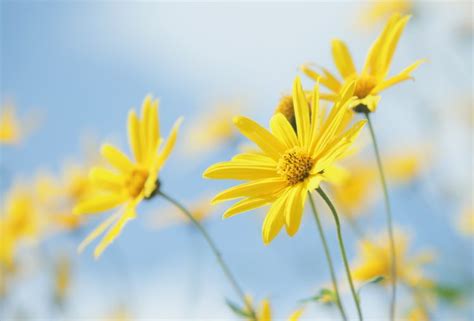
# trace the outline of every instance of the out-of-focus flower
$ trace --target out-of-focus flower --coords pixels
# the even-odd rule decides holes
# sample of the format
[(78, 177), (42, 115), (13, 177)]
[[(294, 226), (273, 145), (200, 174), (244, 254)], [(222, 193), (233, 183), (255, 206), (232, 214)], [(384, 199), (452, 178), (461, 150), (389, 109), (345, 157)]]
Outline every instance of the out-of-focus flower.
[[(390, 279), (391, 273), (391, 261), (389, 240), (386, 234), (381, 234), (375, 241), (363, 240), (359, 242), (359, 256), (352, 274), (354, 279), (362, 282), (371, 280), (382, 275), (386, 281)], [(434, 260), (434, 254), (430, 251), (422, 251), (415, 255), (409, 255), (408, 251), (409, 243), (409, 236), (399, 230), (395, 232), (397, 271), (398, 279), (402, 282), (412, 287), (423, 288), (432, 288), (433, 282), (425, 276), (422, 266)]]
[(369, 7), (365, 9), (362, 16), (360, 20), (363, 24), (367, 24), (372, 25), (381, 21), (385, 21), (392, 15), (396, 13), (405, 14), (411, 14), (413, 7), (413, 0), (370, 0), (369, 3)]
[(389, 20), (383, 31), (374, 43), (369, 51), (363, 68), (361, 72), (357, 72), (349, 50), (344, 42), (338, 39), (332, 40), (332, 55), (337, 68), (343, 80), (341, 81), (325, 68), (322, 68), (322, 75), (310, 68), (309, 65), (303, 65), (302, 70), (306, 75), (315, 80), (320, 79), (321, 84), (331, 91), (330, 93), (321, 94), (321, 98), (334, 101), (337, 97), (338, 93), (344, 88), (346, 84), (355, 80), (357, 84), (353, 95), (357, 98), (352, 102), (351, 107), (358, 112), (374, 112), (380, 99), (379, 93), (384, 90), (396, 84), (412, 78), (411, 73), (424, 61), (420, 59), (403, 70), (396, 76), (388, 77), (388, 74), (394, 53), (401, 35), (410, 17), (406, 15), (394, 14)]
[(104, 319), (107, 321), (131, 321), (133, 320), (130, 314), (127, 309), (123, 306), (119, 306), (113, 311), (112, 312), (109, 316)]
[(474, 236), (474, 209), (472, 208), (466, 208), (462, 213), (459, 218), (458, 223), (458, 227), (459, 231), (464, 234), (470, 236)]
[(231, 103), (218, 105), (209, 112), (201, 116), (192, 125), (185, 136), (188, 141), (185, 145), (186, 147), (186, 151), (192, 153), (203, 153), (217, 148), (227, 143), (235, 141), (237, 138), (237, 132), (232, 122), (232, 118), (239, 113), (240, 109), (237, 105)]
[(54, 294), (56, 302), (61, 303), (66, 299), (68, 293), (70, 288), (71, 278), (71, 263), (68, 257), (63, 255), (59, 257), (55, 267), (55, 271)]
[[(261, 301), (260, 306), (257, 313), (257, 320), (255, 321), (271, 321), (273, 320), (272, 315), (272, 311), (270, 301), (267, 299), (265, 299)], [(303, 313), (303, 309), (298, 309), (289, 316), (288, 321), (298, 321)], [(252, 304), (251, 302), (250, 300), (250, 304)], [(249, 319), (250, 321), (253, 319)]]
[(22, 130), (22, 126), (17, 116), (15, 109), (12, 105), (9, 104), (2, 107), (0, 111), (0, 144), (15, 144), (19, 143), (21, 139), (23, 134)]
[(251, 140), (261, 149), (262, 153), (249, 153), (239, 154), (230, 161), (214, 164), (204, 172), (203, 177), (213, 179), (232, 179), (250, 181), (219, 193), (213, 200), (213, 204), (228, 200), (242, 198), (224, 213), (225, 218), (270, 204), (271, 207), (264, 221), (262, 231), (264, 244), (269, 244), (285, 225), (289, 236), (295, 235), (300, 226), (304, 205), (308, 192), (318, 187), (321, 181), (334, 179), (340, 172), (334, 167), (334, 162), (344, 157), (365, 123), (361, 121), (342, 134), (338, 134), (352, 96), (355, 84), (347, 87), (335, 104), (327, 119), (319, 118), (319, 91), (317, 85), (314, 89), (311, 102), (312, 114), (299, 78), (295, 79), (293, 89), (293, 100), (296, 123), (296, 129), (294, 129), (284, 115), (278, 112), (270, 121), (271, 133), (247, 117), (234, 117), (234, 122), (244, 136)]
[(17, 182), (7, 194), (4, 203), (5, 205), (0, 208), (0, 234), (1, 238), (0, 247), (0, 262), (8, 267), (12, 266), (16, 247), (22, 240), (31, 241), (38, 241), (42, 223), (37, 206), (36, 206), (33, 194), (27, 187)]
[(113, 214), (102, 223), (81, 243), (79, 250), (83, 249), (96, 238), (109, 229), (95, 249), (94, 254), (96, 258), (114, 241), (128, 221), (136, 216), (136, 207), (143, 199), (151, 197), (158, 187), (157, 182), (159, 172), (173, 149), (181, 119), (176, 122), (164, 147), (160, 149), (163, 140), (160, 134), (158, 112), (158, 100), (152, 100), (152, 96), (147, 96), (143, 103), (141, 120), (133, 109), (130, 113), (128, 120), (128, 133), (130, 145), (135, 159), (134, 163), (123, 153), (113, 146), (106, 144), (102, 146), (101, 152), (105, 159), (114, 167), (115, 171), (106, 168), (98, 167), (93, 168), (90, 173), (90, 178), (92, 182), (100, 191), (78, 203), (73, 211), (79, 215), (107, 211), (121, 206), (119, 210)]
[[(348, 164), (344, 167), (347, 171), (338, 184), (332, 184), (331, 189), (332, 193), (336, 202), (341, 208), (344, 214), (353, 217), (360, 215), (377, 200), (379, 188), (379, 179), (376, 164), (368, 163), (361, 160), (357, 160)], [(390, 156), (385, 163), (385, 169), (388, 181), (393, 185), (406, 183), (412, 180), (418, 176), (425, 161), (425, 157), (420, 152), (403, 152), (405, 153), (395, 154)]]
[(408, 320), (406, 321), (428, 321), (430, 320), (428, 312), (423, 308), (418, 306), (413, 308), (408, 312), (406, 319)]
[[(151, 226), (158, 228), (164, 228), (175, 225), (190, 225), (193, 223), (177, 209), (174, 206), (169, 208), (162, 210), (158, 213), (152, 217), (152, 221)], [(205, 221), (213, 212), (213, 208), (210, 203), (210, 197), (203, 197), (198, 200), (190, 203), (189, 210), (195, 219), (199, 222)]]

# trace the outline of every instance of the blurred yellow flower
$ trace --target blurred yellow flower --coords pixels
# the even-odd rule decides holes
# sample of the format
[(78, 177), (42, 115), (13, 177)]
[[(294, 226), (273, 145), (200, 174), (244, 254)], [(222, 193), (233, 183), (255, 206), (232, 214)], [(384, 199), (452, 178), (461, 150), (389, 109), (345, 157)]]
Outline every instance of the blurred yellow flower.
[(58, 260), (55, 267), (55, 277), (54, 290), (55, 300), (59, 303), (64, 301), (68, 293), (70, 288), (71, 278), (71, 264), (70, 260), (67, 256), (61, 255)]
[(356, 98), (350, 106), (357, 112), (374, 112), (380, 99), (379, 93), (384, 90), (398, 83), (412, 78), (411, 73), (424, 61), (420, 59), (403, 70), (397, 75), (387, 78), (394, 53), (401, 35), (410, 17), (407, 15), (393, 14), (387, 23), (383, 31), (374, 43), (369, 51), (362, 71), (359, 74), (356, 69), (349, 50), (344, 42), (338, 39), (332, 40), (332, 51), (333, 59), (340, 74), (343, 80), (339, 81), (336, 77), (326, 69), (322, 68), (323, 74), (321, 75), (309, 67), (309, 65), (303, 65), (302, 70), (306, 75), (315, 80), (320, 79), (322, 85), (332, 92), (330, 93), (321, 94), (321, 98), (334, 101), (339, 93), (346, 84), (356, 80), (356, 87), (354, 93)]
[(361, 18), (361, 22), (364, 24), (372, 24), (376, 23), (380, 21), (384, 21), (389, 18), (393, 14), (397, 13), (406, 14), (410, 14), (413, 8), (413, 0), (370, 0), (369, 3), (369, 8), (365, 9)]
[[(255, 321), (272, 321), (272, 312), (270, 302), (268, 299), (261, 300), (261, 304), (260, 308), (257, 313), (257, 320)], [(298, 309), (289, 316), (288, 321), (298, 321), (303, 313), (303, 309)], [(249, 319), (249, 321), (252, 321), (252, 319)]]
[(238, 113), (240, 109), (237, 104), (230, 103), (228, 104), (222, 104), (218, 105), (209, 112), (199, 117), (188, 130), (185, 136), (187, 140), (186, 147), (186, 151), (192, 153), (201, 153), (206, 152), (224, 145), (237, 139), (237, 132), (232, 122), (232, 117)]
[(33, 193), (25, 186), (16, 182), (6, 196), (3, 205), (0, 209), (0, 232), (1, 237), (0, 248), (0, 262), (6, 266), (12, 266), (14, 259), (15, 250), (18, 243), (23, 240), (36, 241), (39, 239), (41, 220), (34, 198)]
[[(377, 237), (376, 241), (363, 240), (359, 242), (359, 256), (353, 272), (354, 279), (362, 282), (370, 280), (382, 275), (386, 281), (390, 279), (391, 273), (391, 261), (389, 240), (386, 234), (382, 234)], [(421, 266), (434, 261), (434, 254), (429, 251), (422, 251), (415, 255), (408, 255), (409, 236), (397, 230), (395, 234), (397, 271), (398, 279), (409, 286), (419, 288), (428, 288), (432, 286), (432, 281), (425, 277)]]
[(474, 210), (471, 206), (471, 208), (467, 208), (464, 210), (459, 218), (458, 223), (458, 227), (461, 232), (466, 235), (474, 236)]
[(428, 313), (424, 308), (420, 307), (414, 307), (416, 308), (412, 308), (407, 315), (407, 321), (429, 321), (430, 319)]
[[(341, 209), (344, 215), (355, 217), (361, 214), (377, 200), (379, 188), (379, 178), (376, 164), (368, 163), (362, 160), (357, 160), (351, 162), (343, 168), (347, 170), (346, 175), (342, 176), (338, 183), (331, 186), (331, 191), (336, 202)], [(426, 157), (418, 152), (407, 151), (399, 154), (394, 154), (387, 158), (385, 166), (386, 174), (388, 179), (392, 185), (397, 184), (402, 184), (411, 181), (419, 175)]]
[[(181, 211), (174, 206), (169, 208), (162, 210), (158, 213), (152, 217), (152, 221), (150, 225), (157, 228), (164, 228), (175, 225), (191, 225), (193, 224), (187, 217), (183, 215)], [(213, 208), (210, 203), (210, 197), (202, 197), (196, 201), (190, 203), (189, 210), (193, 217), (199, 222), (206, 220), (213, 212)]]
[(130, 145), (135, 159), (135, 164), (126, 155), (116, 148), (107, 144), (103, 145), (101, 149), (102, 156), (116, 169), (114, 171), (101, 167), (96, 167), (91, 170), (90, 175), (91, 181), (100, 191), (77, 204), (73, 211), (79, 215), (107, 211), (122, 205), (120, 209), (101, 224), (83, 241), (79, 247), (80, 252), (97, 237), (109, 229), (94, 251), (94, 255), (97, 259), (101, 254), (114, 240), (118, 236), (128, 220), (133, 219), (136, 215), (136, 207), (143, 199), (151, 197), (157, 188), (157, 181), (159, 172), (173, 149), (181, 119), (176, 122), (164, 147), (160, 149), (163, 139), (160, 134), (158, 111), (158, 100), (152, 100), (152, 96), (147, 96), (143, 102), (141, 119), (133, 110), (129, 113), (128, 124), (128, 133)]
[(14, 107), (10, 104), (3, 106), (0, 110), (0, 144), (15, 144), (19, 143), (22, 137), (22, 131), (21, 124), (18, 118)]
[(339, 134), (341, 124), (353, 96), (354, 83), (345, 90), (335, 104), (327, 119), (319, 118), (319, 94), (318, 85), (314, 88), (311, 105), (312, 114), (299, 78), (295, 79), (292, 93), (296, 120), (296, 129), (294, 129), (282, 113), (275, 114), (270, 121), (271, 133), (247, 117), (234, 117), (234, 122), (243, 135), (253, 142), (261, 149), (262, 153), (247, 153), (239, 154), (230, 161), (214, 164), (205, 171), (203, 177), (211, 179), (233, 179), (250, 181), (219, 193), (213, 200), (213, 204), (228, 200), (242, 198), (224, 213), (225, 218), (270, 204), (271, 207), (264, 221), (262, 231), (264, 244), (269, 244), (285, 225), (288, 235), (293, 236), (298, 231), (302, 217), (304, 204), (308, 193), (318, 187), (321, 181), (330, 180), (340, 173), (334, 166), (334, 162), (344, 157), (365, 123), (361, 121), (344, 133)]

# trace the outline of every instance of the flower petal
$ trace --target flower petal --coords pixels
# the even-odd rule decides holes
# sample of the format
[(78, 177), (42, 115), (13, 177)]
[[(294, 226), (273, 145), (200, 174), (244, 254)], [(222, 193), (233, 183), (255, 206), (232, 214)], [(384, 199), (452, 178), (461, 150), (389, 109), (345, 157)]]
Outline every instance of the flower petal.
[(283, 153), (286, 147), (274, 136), (268, 131), (264, 128), (252, 120), (246, 117), (239, 116), (234, 118), (234, 122), (242, 134), (259, 146), (266, 154), (274, 159), (278, 159), (281, 153)]
[(310, 129), (310, 120), (309, 115), (310, 109), (307, 102), (305, 93), (302, 87), (300, 78), (298, 76), (293, 83), (293, 89), (292, 93), (295, 115), (297, 130), (298, 141), (300, 142), (300, 146), (306, 146), (309, 141)]
[(115, 194), (101, 194), (83, 201), (76, 205), (74, 209), (74, 214), (81, 214), (94, 213), (106, 211), (116, 207), (124, 202), (125, 200), (124, 196)]
[(279, 193), (285, 188), (286, 184), (286, 180), (280, 177), (276, 177), (274, 178), (270, 178), (260, 179), (241, 184), (230, 188), (222, 192), (215, 196), (211, 203), (214, 204), (224, 201), (238, 198), (242, 197), (265, 198), (273, 196)]
[(229, 209), (224, 212), (223, 217), (224, 218), (228, 218), (238, 214), (252, 210), (266, 205), (270, 203), (268, 199), (260, 198), (248, 198), (239, 201), (232, 205)]
[(113, 146), (108, 144), (104, 144), (101, 148), (101, 153), (104, 158), (113, 166), (119, 170), (124, 173), (128, 173), (132, 171), (134, 167), (133, 163), (128, 159), (128, 157), (119, 150)]
[(333, 58), (337, 68), (344, 79), (346, 79), (352, 76), (356, 73), (356, 69), (353, 62), (351, 55), (345, 43), (337, 38), (332, 41), (332, 52)]
[(280, 113), (275, 114), (270, 121), (270, 126), (273, 134), (281, 141), (286, 145), (286, 148), (291, 148), (298, 145), (298, 140), (295, 132), (293, 128), (284, 115)]

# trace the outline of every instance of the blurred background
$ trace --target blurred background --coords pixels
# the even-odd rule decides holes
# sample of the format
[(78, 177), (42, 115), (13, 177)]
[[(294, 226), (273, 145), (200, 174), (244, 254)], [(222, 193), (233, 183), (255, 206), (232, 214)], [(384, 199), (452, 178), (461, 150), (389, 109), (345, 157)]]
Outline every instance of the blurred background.
[[(293, 78), (299, 74), (308, 88), (314, 83), (298, 70), (303, 63), (312, 62), (335, 71), (329, 42), (335, 37), (346, 41), (360, 71), (369, 46), (379, 34), (392, 8), (385, 2), (387, 14), (375, 2), (253, 3), (202, 3), (1, 1), (1, 125), (17, 122), (18, 132), (0, 146), (0, 169), (1, 207), (5, 213), (10, 192), (19, 182), (42, 197), (50, 191), (51, 182), (67, 180), (73, 171), (95, 161), (101, 143), (107, 141), (127, 149), (126, 118), (130, 107), (139, 108), (147, 93), (159, 97), (161, 130), (166, 136), (176, 118), (185, 116), (174, 152), (160, 175), (164, 190), (191, 207), (203, 203), (232, 182), (208, 181), (201, 178), (203, 170), (215, 162), (230, 159), (246, 141), (230, 128), (231, 115), (247, 115), (266, 125), (282, 97), (290, 93)], [(409, 4), (395, 9), (414, 14), (399, 43), (391, 69), (393, 75), (417, 59), (428, 59), (414, 74), (415, 81), (407, 81), (386, 91), (373, 118), (384, 159), (394, 167), (388, 177), (396, 225), (410, 239), (409, 254), (427, 250), (434, 255), (421, 271), (438, 286), (428, 301), (431, 320), (473, 320), (473, 206), (472, 202), (473, 66), (473, 9), (471, 1), (420, 2), (396, 1)], [(0, 319), (90, 319), (228, 320), (237, 319), (224, 300), (239, 302), (200, 235), (162, 199), (156, 198), (139, 206), (138, 216), (98, 261), (93, 258), (91, 248), (79, 255), (76, 246), (105, 216), (93, 217), (79, 225), (64, 224), (19, 244), (14, 253), (14, 268), (2, 269)], [(272, 302), (274, 319), (284, 319), (305, 300), (329, 285), (329, 275), (312, 216), (306, 214), (299, 233), (291, 239), (284, 232), (268, 247), (261, 242), (261, 226), (265, 212), (261, 209), (222, 221), (221, 214), (228, 204), (209, 209), (204, 204), (204, 223), (247, 293), (257, 302), (268, 297)], [(339, 205), (369, 234), (377, 235), (385, 231), (384, 210), (378, 179), (368, 180), (355, 188), (366, 192), (363, 206), (353, 209), (341, 199)], [(386, 320), (388, 308), (388, 286), (374, 284), (363, 289), (362, 305), (367, 320)], [(341, 283), (346, 284), (332, 222), (323, 203), (318, 199)], [(333, 306), (310, 301), (302, 319), (335, 320), (339, 317)], [(409, 320), (414, 300), (402, 285), (399, 296), (399, 319)], [(364, 132), (360, 140), (359, 165), (375, 164), (369, 138)], [(347, 223), (343, 228), (351, 262), (358, 262), (357, 236)], [(343, 300), (351, 315), (356, 317), (347, 286), (343, 286)]]

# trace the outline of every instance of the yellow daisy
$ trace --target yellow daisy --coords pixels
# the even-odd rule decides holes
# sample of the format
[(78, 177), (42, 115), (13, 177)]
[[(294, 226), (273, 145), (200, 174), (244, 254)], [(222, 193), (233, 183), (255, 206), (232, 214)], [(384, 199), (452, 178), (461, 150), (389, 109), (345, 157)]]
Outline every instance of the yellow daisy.
[[(252, 319), (249, 319), (249, 321), (271, 321), (273, 320), (272, 315), (272, 311), (270, 301), (267, 299), (263, 299), (260, 304), (260, 308), (257, 313), (256, 318), (256, 320)], [(298, 309), (289, 316), (288, 321), (298, 321), (303, 313), (303, 309)], [(250, 299), (250, 303), (251, 305), (251, 301)]]
[(79, 250), (81, 251), (97, 237), (109, 229), (93, 252), (96, 259), (114, 240), (118, 236), (128, 220), (133, 219), (136, 215), (136, 207), (143, 199), (151, 197), (158, 187), (157, 182), (158, 175), (166, 160), (169, 156), (175, 144), (178, 129), (182, 119), (180, 119), (175, 123), (168, 139), (161, 149), (163, 140), (160, 134), (158, 112), (158, 100), (152, 100), (152, 96), (147, 96), (143, 102), (141, 119), (132, 108), (129, 114), (128, 121), (128, 133), (130, 146), (134, 156), (135, 162), (131, 161), (126, 155), (116, 148), (107, 144), (102, 146), (101, 153), (114, 169), (95, 167), (90, 172), (90, 178), (93, 184), (101, 191), (87, 199), (78, 203), (74, 209), (75, 214), (97, 213), (110, 210), (120, 206), (119, 210), (108, 218), (101, 224), (81, 243)]
[(327, 118), (319, 118), (319, 91), (316, 85), (314, 89), (310, 106), (299, 79), (295, 79), (292, 93), (295, 112), (296, 128), (295, 130), (282, 113), (275, 114), (270, 121), (271, 133), (247, 117), (235, 117), (234, 122), (241, 133), (260, 147), (261, 153), (245, 153), (236, 155), (231, 161), (219, 163), (211, 166), (204, 172), (203, 177), (211, 179), (232, 179), (249, 181), (219, 193), (211, 202), (215, 204), (224, 201), (242, 198), (224, 213), (225, 218), (266, 205), (272, 204), (264, 221), (262, 231), (264, 244), (269, 244), (276, 236), (284, 225), (288, 234), (292, 237), (298, 230), (302, 217), (304, 204), (308, 193), (318, 187), (322, 180), (331, 180), (338, 172), (333, 163), (344, 157), (366, 121), (360, 121), (346, 132), (340, 133), (340, 126), (350, 104), (354, 88), (354, 83), (350, 84), (342, 93)]
[(12, 105), (6, 105), (1, 108), (0, 113), (0, 144), (14, 144), (18, 143), (21, 139), (22, 135), (21, 125), (14, 108)]
[(23, 240), (30, 241), (37, 241), (41, 230), (41, 219), (33, 194), (28, 188), (19, 183), (15, 183), (12, 189), (7, 193), (4, 205), (0, 209), (0, 263), (10, 268), (14, 261), (15, 250), (18, 243)]
[[(391, 275), (391, 260), (389, 246), (389, 239), (384, 233), (377, 238), (376, 242), (364, 240), (359, 243), (359, 255), (357, 264), (353, 271), (353, 275), (354, 279), (364, 282), (379, 276), (383, 276), (385, 280), (389, 280)], [(395, 236), (395, 240), (397, 245), (396, 250), (397, 275), (399, 280), (412, 287), (423, 287), (428, 288), (433, 284), (432, 281), (425, 277), (422, 266), (434, 260), (434, 254), (429, 251), (422, 251), (415, 255), (409, 255), (408, 251), (409, 245), (409, 237), (400, 231), (396, 231)]]
[(346, 84), (356, 80), (356, 86), (354, 92), (356, 98), (350, 106), (357, 112), (374, 112), (380, 99), (380, 92), (396, 84), (412, 78), (411, 73), (424, 61), (420, 59), (403, 70), (396, 76), (388, 77), (390, 67), (394, 53), (401, 35), (410, 17), (407, 15), (393, 14), (387, 23), (383, 31), (374, 43), (369, 51), (363, 68), (361, 72), (357, 72), (349, 50), (344, 42), (338, 39), (332, 40), (332, 51), (333, 59), (340, 74), (342, 81), (326, 69), (322, 68), (322, 75), (312, 69), (307, 65), (302, 66), (302, 70), (306, 75), (315, 80), (320, 78), (321, 84), (331, 91), (328, 93), (321, 94), (321, 98), (334, 101)]

